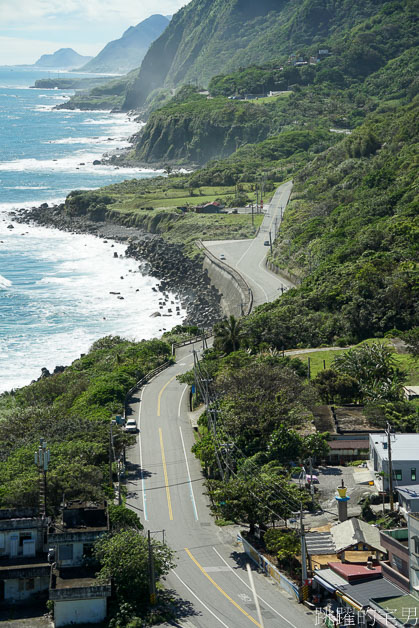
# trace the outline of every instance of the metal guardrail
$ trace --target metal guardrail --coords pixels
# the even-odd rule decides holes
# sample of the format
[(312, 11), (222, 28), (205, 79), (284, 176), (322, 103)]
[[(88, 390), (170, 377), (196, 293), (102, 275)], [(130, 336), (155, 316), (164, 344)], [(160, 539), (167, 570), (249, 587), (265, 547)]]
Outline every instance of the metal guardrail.
[[(170, 366), (173, 365), (173, 361), (169, 360), (164, 363), (158, 367), (149, 372), (144, 376), (126, 393), (124, 403), (124, 417), (126, 417), (127, 411), (128, 402), (134, 392), (150, 381), (152, 379), (161, 372)], [(211, 331), (207, 331), (200, 335), (187, 340), (172, 344), (172, 350), (178, 348), (191, 344), (202, 341), (203, 338), (208, 339), (213, 335)]]
[(253, 306), (253, 293), (249, 285), (240, 273), (224, 262), (221, 261), (205, 246), (201, 240), (197, 240), (196, 244), (212, 262), (222, 270), (228, 273), (236, 283), (243, 296), (242, 309), (245, 316), (249, 315)]

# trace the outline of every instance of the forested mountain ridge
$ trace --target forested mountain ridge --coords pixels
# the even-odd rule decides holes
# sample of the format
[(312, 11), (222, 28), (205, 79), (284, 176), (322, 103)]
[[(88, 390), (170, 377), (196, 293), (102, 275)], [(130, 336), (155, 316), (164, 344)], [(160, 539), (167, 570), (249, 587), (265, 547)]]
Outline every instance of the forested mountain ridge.
[[(314, 46), (301, 46), (297, 56), (290, 59), (281, 58), (256, 65), (243, 67), (233, 73), (213, 76), (209, 84), (210, 100), (198, 95), (198, 89), (184, 86), (171, 101), (153, 112), (136, 140), (135, 156), (143, 163), (159, 163), (170, 162), (203, 164), (215, 157), (225, 157), (242, 145), (257, 142), (297, 127), (329, 129), (333, 127), (351, 129), (362, 123), (366, 116), (378, 106), (380, 98), (386, 99), (391, 92), (395, 99), (405, 95), (408, 88), (413, 95), (417, 81), (417, 46), (419, 42), (415, 6), (419, 6), (417, 0), (406, 0), (390, 6), (385, 4), (373, 17), (365, 19), (349, 30), (336, 30), (330, 37), (331, 47), (328, 54), (317, 60)], [(286, 90), (281, 97), (246, 102), (235, 98), (243, 95), (266, 93), (270, 90)], [(132, 87), (137, 85), (142, 69), (132, 82)], [(296, 58), (306, 59), (300, 64), (295, 64)], [(233, 95), (234, 99), (226, 100)]]
[(153, 43), (143, 61), (138, 78), (128, 91), (124, 105), (126, 109), (139, 108), (154, 89), (175, 86), (188, 82), (197, 82), (205, 86), (214, 75), (231, 71), (244, 66), (267, 61), (295, 52), (301, 46), (313, 46), (313, 51), (324, 46), (329, 35), (348, 30), (365, 19), (373, 16), (385, 5), (403, 5), (403, 2), (389, 3), (382, 0), (357, 0), (353, 2), (330, 0), (320, 3), (316, 0), (264, 0), (256, 3), (250, 0), (193, 0), (188, 5), (175, 14), (167, 30)]
[(151, 43), (158, 38), (168, 25), (170, 20), (166, 17), (162, 15), (157, 14), (151, 16), (138, 24), (127, 29), (119, 39), (109, 42), (97, 55), (81, 68), (83, 71), (101, 73), (101, 72), (116, 73), (125, 73), (139, 67)]

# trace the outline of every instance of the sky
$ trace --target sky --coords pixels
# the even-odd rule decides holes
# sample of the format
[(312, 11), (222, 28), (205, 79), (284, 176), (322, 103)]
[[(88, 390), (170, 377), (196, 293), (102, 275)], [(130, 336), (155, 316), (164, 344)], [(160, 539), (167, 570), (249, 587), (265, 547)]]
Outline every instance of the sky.
[(191, 0), (102, 0), (0, 0), (0, 65), (34, 64), (42, 54), (50, 54), (61, 48), (71, 47), (80, 54), (94, 56), (111, 40), (118, 39), (127, 28), (135, 25), (153, 14), (171, 15)]

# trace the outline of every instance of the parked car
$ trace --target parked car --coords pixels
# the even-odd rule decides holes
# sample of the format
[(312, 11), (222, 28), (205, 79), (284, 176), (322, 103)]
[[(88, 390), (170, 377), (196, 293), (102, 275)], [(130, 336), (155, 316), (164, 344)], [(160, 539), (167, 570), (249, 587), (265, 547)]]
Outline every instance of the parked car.
[(220, 260), (225, 260), (226, 258), (224, 254), (221, 254), (220, 256)]
[(319, 484), (319, 480), (317, 476), (313, 474), (313, 475), (306, 474), (306, 481), (309, 485), (310, 483), (315, 484)]
[(128, 420), (125, 425), (125, 431), (130, 432), (136, 433), (137, 431), (137, 424), (135, 419), (128, 419)]
[(265, 240), (267, 241), (264, 241), (264, 246), (270, 246), (270, 244), (269, 240)]

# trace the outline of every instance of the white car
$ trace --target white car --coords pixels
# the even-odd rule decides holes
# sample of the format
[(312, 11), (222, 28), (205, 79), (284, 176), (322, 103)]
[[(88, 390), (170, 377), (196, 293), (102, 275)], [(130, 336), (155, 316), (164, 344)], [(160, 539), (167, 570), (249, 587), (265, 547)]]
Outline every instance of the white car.
[(128, 419), (128, 420), (125, 425), (125, 431), (130, 432), (136, 433), (137, 431), (137, 424), (135, 419)]
[(220, 260), (225, 260), (226, 258), (224, 254), (221, 254), (220, 256)]

